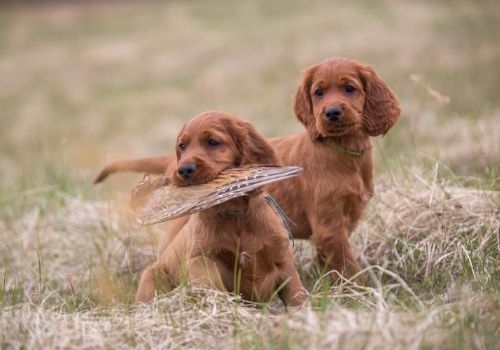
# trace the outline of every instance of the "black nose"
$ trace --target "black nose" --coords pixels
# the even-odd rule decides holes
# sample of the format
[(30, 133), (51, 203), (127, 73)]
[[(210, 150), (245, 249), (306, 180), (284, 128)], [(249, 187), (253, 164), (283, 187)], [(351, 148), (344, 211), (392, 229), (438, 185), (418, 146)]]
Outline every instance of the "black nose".
[(329, 121), (336, 121), (340, 119), (343, 112), (342, 108), (340, 107), (330, 107), (332, 108), (328, 108), (325, 113), (326, 117)]
[(189, 164), (184, 164), (180, 166), (177, 170), (178, 174), (184, 179), (186, 180), (189, 179), (193, 175), (196, 170), (196, 165), (193, 163), (187, 163)]

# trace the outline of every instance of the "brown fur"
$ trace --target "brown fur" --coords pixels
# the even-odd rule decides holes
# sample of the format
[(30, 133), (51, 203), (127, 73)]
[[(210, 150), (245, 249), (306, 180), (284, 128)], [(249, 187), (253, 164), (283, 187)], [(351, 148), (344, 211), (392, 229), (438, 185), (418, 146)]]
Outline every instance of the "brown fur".
[[(294, 265), (287, 233), (280, 218), (269, 203), (265, 200), (263, 193), (254, 193), (247, 197), (241, 197), (184, 218), (176, 220), (168, 236), (170, 240), (162, 245), (159, 260), (143, 272), (136, 297), (137, 301), (145, 302), (152, 299), (156, 290), (163, 286), (174, 286), (184, 280), (221, 290), (240, 293), (245, 299), (255, 301), (268, 301), (281, 285), (279, 295), (286, 304), (299, 305), (304, 302), (305, 296), (300, 279)], [(209, 182), (225, 169), (244, 164), (277, 164), (277, 159), (269, 143), (259, 135), (251, 124), (232, 115), (220, 112), (207, 112), (199, 115), (186, 124), (177, 138), (177, 145), (183, 144), (182, 150), (177, 146), (177, 167), (190, 163), (195, 163), (197, 167), (192, 177), (186, 180), (173, 171), (170, 176), (177, 185), (186, 186)], [(217, 140), (218, 145), (212, 146), (206, 141)], [(242, 212), (236, 216), (227, 213)]]
[[(398, 120), (400, 113), (399, 103), (394, 93), (371, 67), (349, 59), (333, 58), (312, 66), (305, 70), (294, 100), (294, 110), (297, 118), (304, 125), (306, 130), (297, 134), (271, 139), (270, 141), (280, 162), (285, 165), (298, 165), (304, 168), (303, 174), (286, 182), (269, 185), (268, 191), (276, 197), (288, 215), (299, 226), (293, 227), (294, 235), (298, 238), (311, 238), (316, 245), (318, 260), (327, 270), (345, 271), (350, 275), (359, 272), (359, 266), (352, 252), (348, 239), (358, 222), (369, 199), (373, 194), (373, 182), (372, 145), (369, 137), (385, 134)], [(337, 122), (330, 122), (325, 117), (325, 110), (334, 106), (342, 107), (343, 111), (342, 119)], [(354, 150), (364, 153), (358, 157), (348, 154), (340, 149)], [(346, 93), (346, 83), (351, 85), (356, 89), (351, 93)], [(137, 160), (131, 160), (124, 169), (131, 169)], [(314, 94), (319, 87), (324, 95), (319, 97)], [(170, 161), (165, 161), (163, 169), (170, 167)], [(160, 162), (166, 158), (157, 158)]]
[[(368, 200), (373, 194), (373, 182), (372, 147), (369, 137), (386, 133), (398, 119), (400, 112), (398, 100), (394, 94), (371, 67), (346, 59), (334, 58), (310, 67), (305, 70), (302, 81), (297, 90), (294, 102), (295, 115), (307, 129), (299, 134), (272, 139), (271, 142), (281, 162), (286, 165), (291, 164), (298, 165), (304, 168), (303, 175), (270, 190), (278, 199), (287, 213), (299, 226), (293, 231), (297, 238), (311, 238), (315, 243), (320, 264), (340, 272), (346, 270), (351, 275), (359, 271), (359, 266), (351, 250), (348, 238), (358, 223)], [(336, 123), (328, 121), (325, 117), (326, 108), (340, 106), (344, 111), (341, 120)], [(326, 139), (344, 149), (365, 152), (359, 157), (349, 155), (323, 141)], [(352, 85), (356, 90), (347, 94), (345, 90), (346, 83)], [(322, 88), (323, 96), (315, 96), (315, 90)]]

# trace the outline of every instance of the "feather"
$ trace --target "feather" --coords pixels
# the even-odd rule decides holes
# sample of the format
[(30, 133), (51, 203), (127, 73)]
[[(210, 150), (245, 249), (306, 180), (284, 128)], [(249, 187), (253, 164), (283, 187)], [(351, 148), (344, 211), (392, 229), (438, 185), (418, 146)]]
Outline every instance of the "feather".
[[(145, 178), (133, 191), (132, 205), (137, 212), (138, 222), (143, 225), (151, 225), (194, 213), (203, 210), (244, 195), (253, 190), (266, 184), (296, 176), (301, 172), (302, 168), (295, 166), (254, 166), (250, 165), (226, 170), (210, 183), (181, 187), (176, 186), (163, 179), (152, 181), (149, 177)], [(134, 194), (139, 197), (140, 205), (134, 204)]]

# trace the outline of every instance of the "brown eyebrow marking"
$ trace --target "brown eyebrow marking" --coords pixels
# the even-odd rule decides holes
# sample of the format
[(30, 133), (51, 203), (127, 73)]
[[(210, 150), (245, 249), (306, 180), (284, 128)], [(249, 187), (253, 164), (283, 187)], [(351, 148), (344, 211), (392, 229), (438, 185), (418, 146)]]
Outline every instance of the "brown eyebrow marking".
[(346, 85), (344, 84), (349, 84), (355, 86), (353, 87), (359, 88), (361, 87), (359, 83), (351, 79), (342, 79), (341, 82), (341, 84)]
[(191, 138), (190, 135), (183, 134), (183, 135), (180, 136), (182, 137), (179, 137), (178, 143), (187, 143), (189, 142)]
[(320, 80), (314, 82), (311, 87), (311, 92), (312, 92), (319, 87), (326, 88), (324, 87), (328, 87), (328, 81), (327, 83), (324, 79), (320, 79)]
[(216, 138), (221, 141), (224, 140), (224, 133), (216, 129), (214, 133), (214, 130), (209, 130), (203, 131), (200, 135), (201, 139)]

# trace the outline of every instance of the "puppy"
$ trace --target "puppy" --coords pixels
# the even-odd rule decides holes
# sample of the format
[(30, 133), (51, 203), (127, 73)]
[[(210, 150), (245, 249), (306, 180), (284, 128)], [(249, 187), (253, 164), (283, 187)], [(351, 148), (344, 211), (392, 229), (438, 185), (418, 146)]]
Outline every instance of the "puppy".
[(307, 68), (297, 89), (294, 101), (295, 115), (306, 129), (298, 134), (275, 138), (270, 141), (280, 161), (285, 165), (294, 164), (304, 168), (302, 176), (292, 179), (279, 187), (273, 185), (269, 190), (283, 205), (286, 212), (298, 225), (294, 230), (294, 235), (299, 238), (311, 238), (315, 244), (319, 263), (326, 270), (335, 270), (351, 276), (359, 272), (360, 268), (353, 254), (348, 240), (350, 235), (358, 223), (368, 201), (373, 196), (373, 162), (371, 137), (386, 134), (399, 118), (400, 110), (398, 99), (389, 87), (371, 67), (349, 59), (333, 58)]
[[(237, 198), (195, 214), (178, 219), (169, 235), (172, 240), (162, 246), (159, 260), (143, 272), (136, 296), (138, 302), (150, 301), (161, 287), (169, 288), (185, 281), (204, 286), (241, 294), (244, 299), (252, 301), (269, 301), (276, 292), (286, 305), (300, 305), (305, 301), (305, 296), (299, 276), (295, 268), (287, 231), (275, 209), (266, 201), (262, 192), (255, 191), (248, 196)], [(178, 136), (176, 149), (177, 167), (169, 176), (176, 186), (188, 186), (210, 182), (226, 169), (247, 164), (278, 164), (277, 159), (271, 145), (247, 122), (224, 112), (206, 112), (195, 117), (184, 126)]]

